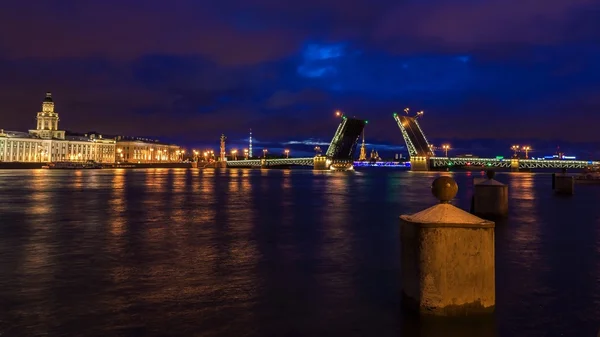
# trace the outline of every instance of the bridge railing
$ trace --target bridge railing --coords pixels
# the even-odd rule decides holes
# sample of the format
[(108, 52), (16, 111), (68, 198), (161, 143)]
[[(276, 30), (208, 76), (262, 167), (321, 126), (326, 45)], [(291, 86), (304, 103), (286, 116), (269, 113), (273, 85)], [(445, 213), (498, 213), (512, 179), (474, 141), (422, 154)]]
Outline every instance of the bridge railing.
[(251, 167), (272, 166), (287, 166), (291, 165), (300, 166), (314, 166), (314, 158), (285, 158), (263, 159), (237, 160), (227, 161), (227, 167)]
[(542, 168), (575, 169), (584, 168), (591, 165), (599, 165), (600, 162), (590, 161), (564, 160), (545, 160), (523, 159), (512, 159), (484, 158), (462, 157), (430, 157), (430, 165), (433, 167), (469, 166), (486, 166), (500, 168), (509, 168), (518, 165), (518, 168), (524, 168), (531, 169)]

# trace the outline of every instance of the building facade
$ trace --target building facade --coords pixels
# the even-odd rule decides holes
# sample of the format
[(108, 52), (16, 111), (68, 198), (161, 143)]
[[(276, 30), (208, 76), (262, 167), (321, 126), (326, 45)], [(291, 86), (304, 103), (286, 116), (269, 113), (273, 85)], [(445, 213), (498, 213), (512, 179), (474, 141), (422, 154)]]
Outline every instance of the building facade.
[(186, 152), (176, 145), (162, 143), (157, 141), (143, 138), (123, 137), (117, 137), (116, 142), (117, 140), (115, 158), (116, 162), (139, 163), (181, 162)]
[(37, 113), (37, 123), (36, 128), (27, 132), (7, 131), (0, 129), (0, 162), (30, 162), (95, 161), (101, 163), (115, 163), (116, 140), (104, 138), (100, 135), (93, 134), (82, 136), (68, 136), (65, 131), (59, 129), (59, 114), (55, 111), (52, 95), (48, 92), (42, 104), (42, 111)]

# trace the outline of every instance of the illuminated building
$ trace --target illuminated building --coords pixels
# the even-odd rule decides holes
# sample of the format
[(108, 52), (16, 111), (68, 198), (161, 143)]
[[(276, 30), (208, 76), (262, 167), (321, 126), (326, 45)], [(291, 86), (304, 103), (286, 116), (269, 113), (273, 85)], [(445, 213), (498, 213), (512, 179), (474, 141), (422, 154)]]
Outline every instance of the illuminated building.
[(143, 138), (118, 136), (116, 139), (116, 151), (113, 159), (117, 162), (142, 163), (180, 162), (183, 158), (184, 151), (179, 146), (171, 144), (164, 143), (154, 140)]
[(377, 154), (379, 153), (373, 149), (371, 152), (370, 156), (370, 160), (373, 161), (381, 161), (381, 157)]
[(73, 161), (87, 161), (91, 160), (102, 163), (113, 163), (115, 158), (115, 140), (104, 138), (100, 135), (93, 134), (82, 136), (76, 136), (66, 135), (65, 131), (59, 129), (59, 115), (54, 109), (52, 94), (48, 91), (42, 105), (42, 111), (37, 113), (37, 123), (36, 128), (27, 132), (9, 131), (0, 130), (0, 162), (50, 162)]

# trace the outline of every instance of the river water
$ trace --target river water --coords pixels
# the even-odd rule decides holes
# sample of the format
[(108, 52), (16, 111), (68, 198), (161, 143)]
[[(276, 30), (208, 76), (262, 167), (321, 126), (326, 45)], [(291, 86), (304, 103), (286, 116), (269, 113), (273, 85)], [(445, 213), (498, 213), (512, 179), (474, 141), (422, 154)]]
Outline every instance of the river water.
[[(454, 323), (418, 320), (402, 311), (399, 266), (399, 215), (417, 212), (436, 203), (428, 186), (439, 173), (414, 173), (381, 167), (352, 173), (316, 172), (309, 170), (221, 170), (171, 169), (67, 171), (52, 170), (0, 170), (0, 336), (429, 336), (597, 336), (600, 318), (600, 186), (576, 186), (576, 195), (565, 198), (552, 194), (550, 174), (506, 173), (495, 177), (510, 187), (510, 216), (496, 226), (497, 307), (493, 320), (452, 327)], [(451, 173), (460, 185), (455, 205), (469, 209), (473, 179), (479, 172)]]

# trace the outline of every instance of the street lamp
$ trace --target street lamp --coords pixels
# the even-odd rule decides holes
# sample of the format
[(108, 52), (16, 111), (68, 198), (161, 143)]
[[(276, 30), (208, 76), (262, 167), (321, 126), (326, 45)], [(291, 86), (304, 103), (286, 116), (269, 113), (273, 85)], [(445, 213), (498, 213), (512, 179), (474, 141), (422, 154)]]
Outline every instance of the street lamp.
[(445, 144), (441, 147), (443, 148), (445, 152), (445, 156), (448, 157), (448, 151), (450, 148), (451, 147), (447, 144)]
[(514, 157), (518, 157), (519, 147), (519, 145), (515, 145), (511, 146), (511, 148), (514, 152)]
[(247, 149), (242, 150), (244, 151), (244, 156), (246, 160), (250, 159), (248, 158), (249, 154), (249, 150)]
[(524, 146), (522, 148), (525, 152), (525, 156), (527, 160), (528, 158), (528, 153), (531, 149), (531, 147), (529, 146)]
[(268, 151), (267, 149), (263, 149), (264, 158), (266, 159), (266, 155)]
[(403, 110), (407, 115), (409, 112), (409, 108), (408, 107)]
[(237, 149), (233, 149), (231, 152), (232, 156), (234, 160), (237, 160)]
[(289, 158), (289, 154), (290, 150), (289, 149), (285, 149), (284, 151), (286, 155), (286, 158)]
[(315, 149), (316, 155), (320, 155), (321, 154), (321, 150), (320, 146), (315, 146), (314, 151)]
[(336, 113), (337, 118), (338, 117), (342, 116), (342, 112), (340, 110), (336, 110), (335, 115)]

